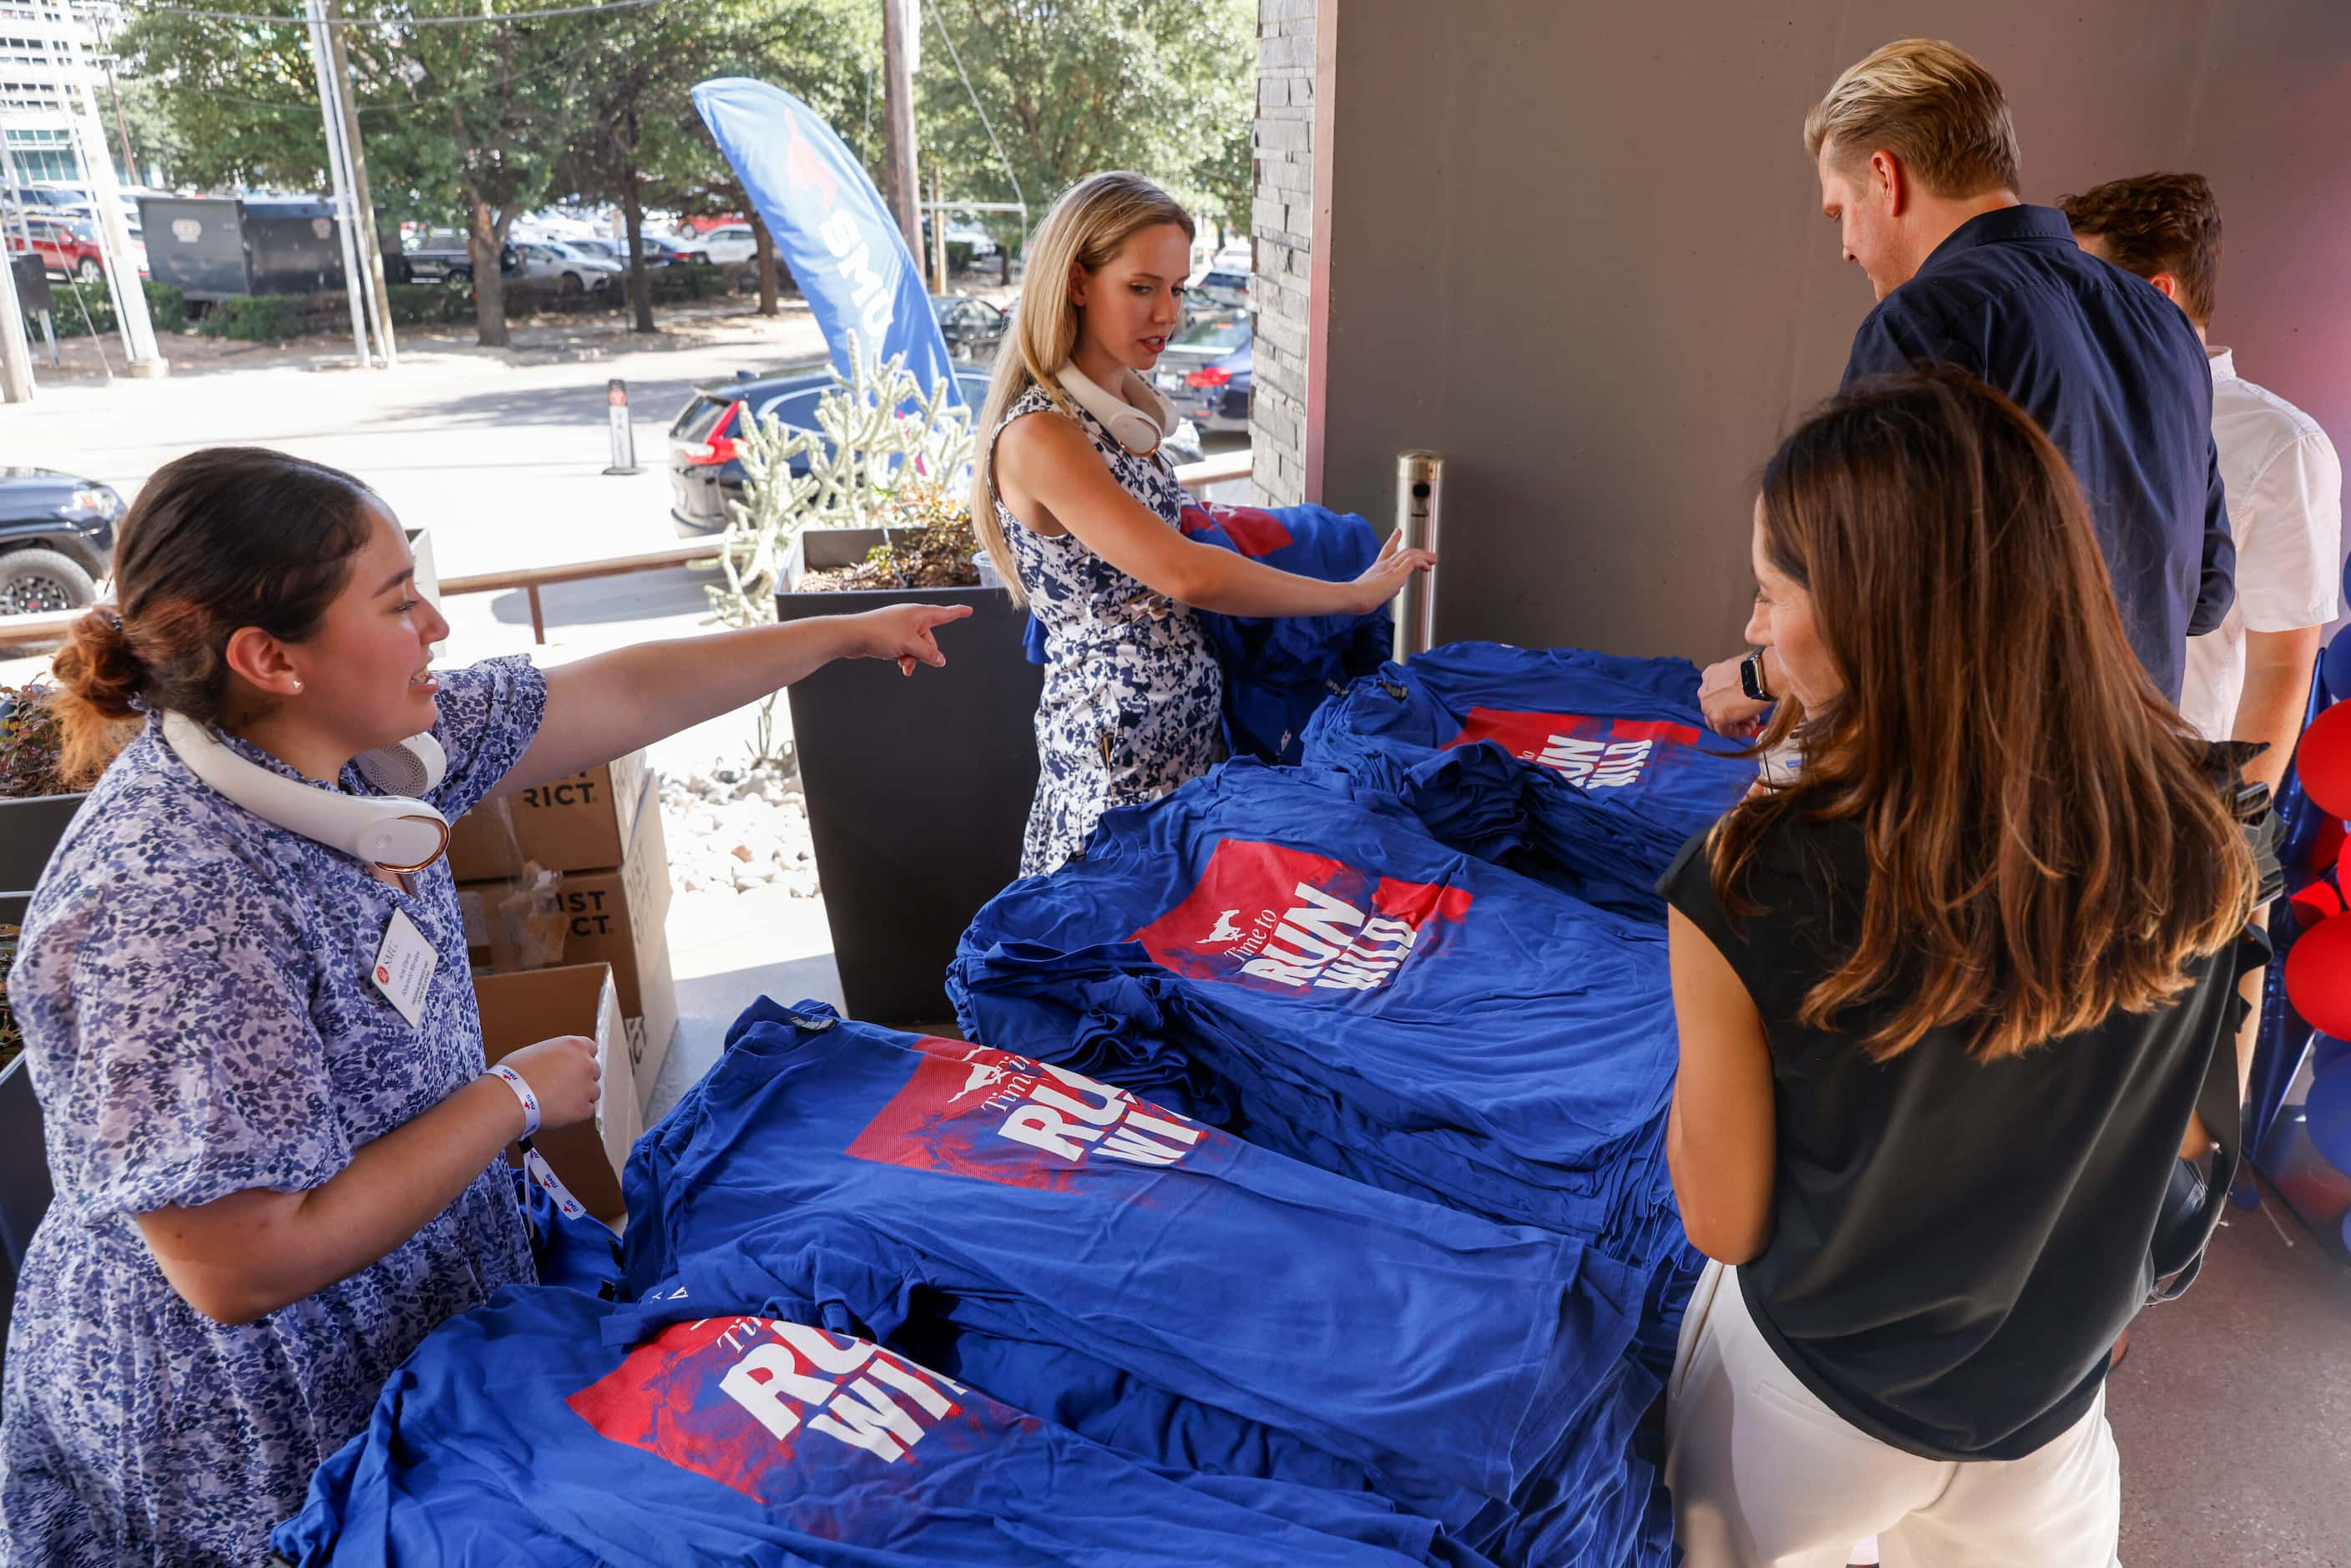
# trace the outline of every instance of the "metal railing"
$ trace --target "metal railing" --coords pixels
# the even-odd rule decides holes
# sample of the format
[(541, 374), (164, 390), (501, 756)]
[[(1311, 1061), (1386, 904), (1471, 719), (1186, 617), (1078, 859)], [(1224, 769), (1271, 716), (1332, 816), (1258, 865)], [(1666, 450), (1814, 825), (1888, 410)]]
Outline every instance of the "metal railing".
[[(594, 560), (517, 568), (442, 578), (439, 586), (440, 597), (521, 591), (527, 595), (535, 644), (546, 643), (543, 587), (684, 567), (718, 559), (721, 540), (716, 534), (707, 539), (677, 545), (665, 549)], [(37, 648), (59, 643), (84, 611), (0, 617), (0, 650)], [(1252, 471), (1250, 450), (1246, 448), (1176, 468), (1176, 478), (1188, 490), (1249, 477)]]

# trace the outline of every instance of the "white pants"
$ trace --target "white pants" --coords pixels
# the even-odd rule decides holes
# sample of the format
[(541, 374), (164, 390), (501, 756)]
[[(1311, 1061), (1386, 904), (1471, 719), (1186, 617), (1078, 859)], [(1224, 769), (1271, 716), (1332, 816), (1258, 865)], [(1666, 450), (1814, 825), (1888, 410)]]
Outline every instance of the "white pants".
[(1854, 1543), (1875, 1533), (1886, 1568), (2115, 1568), (2120, 1500), (2118, 1456), (2104, 1415), (2104, 1390), (2080, 1422), (2032, 1455), (2010, 1461), (1945, 1462), (1913, 1456), (1865, 1434), (1836, 1415), (1789, 1371), (1750, 1320), (1734, 1270), (1713, 1262), (1698, 1281), (1683, 1327), (1668, 1395), (1667, 1479), (1688, 1568), (1845, 1568)]

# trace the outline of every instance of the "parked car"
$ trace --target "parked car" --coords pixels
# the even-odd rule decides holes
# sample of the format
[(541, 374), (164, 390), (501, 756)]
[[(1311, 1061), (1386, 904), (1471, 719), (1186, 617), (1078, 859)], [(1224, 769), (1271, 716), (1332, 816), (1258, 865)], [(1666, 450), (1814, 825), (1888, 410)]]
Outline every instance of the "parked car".
[(748, 223), (723, 224), (697, 235), (681, 235), (675, 242), (681, 249), (696, 254), (703, 259), (716, 265), (732, 265), (756, 259), (758, 246)]
[[(727, 502), (744, 500), (747, 476), (739, 459), (738, 441), (747, 413), (801, 430), (815, 430), (817, 403), (837, 382), (829, 369), (781, 377), (756, 378), (741, 371), (736, 381), (708, 386), (695, 392), (669, 430), (669, 466), (673, 483), (672, 521), (678, 535), (695, 537), (723, 531), (731, 518)], [(987, 396), (988, 378), (985, 371), (958, 370), (956, 380), (975, 419)], [(795, 464), (794, 472), (806, 473), (805, 461)]]
[(29, 213), (85, 205), (91, 200), (86, 188), (71, 185), (41, 185), (21, 184), (5, 191), (6, 201), (0, 204)]
[[(466, 235), (447, 231), (428, 231), (405, 249), (404, 256), (413, 279), (470, 286), (474, 278), (474, 264)], [(501, 275), (509, 278), (518, 276), (524, 270), (517, 247), (510, 242), (502, 248)]]
[(560, 293), (605, 290), (613, 287), (624, 269), (618, 260), (585, 252), (564, 241), (524, 241), (517, 245), (526, 279), (553, 283)]
[(108, 485), (47, 468), (0, 465), (0, 615), (56, 612), (81, 609), (98, 601), (99, 584), (110, 575), (116, 522), (124, 509), (120, 496)]
[(1247, 268), (1238, 269), (1211, 265), (1203, 269), (1190, 280), (1188, 304), (1193, 310), (1207, 309), (1221, 312), (1247, 309), (1249, 302), (1250, 275)]
[[(699, 258), (674, 242), (643, 234), (640, 237), (641, 251), (647, 265), (653, 267), (685, 265)], [(573, 248), (613, 261), (625, 267), (627, 254), (625, 238), (594, 238), (569, 242)]]
[(1248, 315), (1228, 314), (1197, 319), (1179, 332), (1163, 353), (1155, 372), (1157, 387), (1180, 414), (1209, 431), (1248, 430), (1253, 382), (1253, 330)]
[[(703, 388), (684, 406), (669, 431), (669, 465), (673, 484), (671, 520), (679, 536), (697, 537), (722, 531), (731, 519), (728, 502), (745, 500), (747, 476), (740, 462), (738, 440), (747, 411), (798, 429), (816, 429), (816, 407), (822, 395), (837, 384), (830, 370), (763, 379), (740, 371), (736, 381)], [(1205, 455), (1198, 430), (1186, 419), (1162, 444), (1161, 454), (1173, 466), (1201, 461)], [(986, 402), (991, 375), (982, 369), (957, 369), (955, 379), (976, 423)], [(795, 472), (806, 473), (803, 463), (795, 465)]]
[[(103, 280), (102, 248), (94, 225), (44, 215), (28, 215), (5, 225), (9, 253), (22, 255), (29, 249), (40, 256), (46, 270), (56, 277), (94, 285)], [(149, 275), (145, 247), (134, 230), (131, 259), (142, 277)]]
[(1008, 328), (1008, 314), (987, 301), (968, 296), (933, 295), (931, 304), (951, 357), (965, 361), (992, 360)]

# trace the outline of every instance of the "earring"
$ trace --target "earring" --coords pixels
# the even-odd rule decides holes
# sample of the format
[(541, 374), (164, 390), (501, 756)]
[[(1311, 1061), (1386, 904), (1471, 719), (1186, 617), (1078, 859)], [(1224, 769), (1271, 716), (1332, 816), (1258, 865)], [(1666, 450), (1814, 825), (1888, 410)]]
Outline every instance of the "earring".
[(304, 689), (304, 684), (298, 678), (292, 681), (292, 692), (298, 695)]

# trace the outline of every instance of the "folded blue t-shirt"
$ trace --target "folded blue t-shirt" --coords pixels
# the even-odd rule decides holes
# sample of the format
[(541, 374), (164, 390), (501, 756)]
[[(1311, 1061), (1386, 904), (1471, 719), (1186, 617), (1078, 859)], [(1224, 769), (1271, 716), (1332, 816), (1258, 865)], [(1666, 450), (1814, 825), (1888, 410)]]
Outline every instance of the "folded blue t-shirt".
[(739, 1313), (676, 1322), (632, 1340), (612, 1307), (571, 1289), (511, 1287), (430, 1335), (388, 1381), (366, 1430), (320, 1466), (303, 1511), (273, 1533), (272, 1548), (298, 1566), (644, 1563), (679, 1568), (716, 1562), (905, 1568), (943, 1563), (1198, 1568), (1204, 1563), (1271, 1562), (1383, 1568), (1427, 1562), (1433, 1527), (1369, 1496), (1167, 1470), (1120, 1455), (885, 1348), (807, 1324)]

